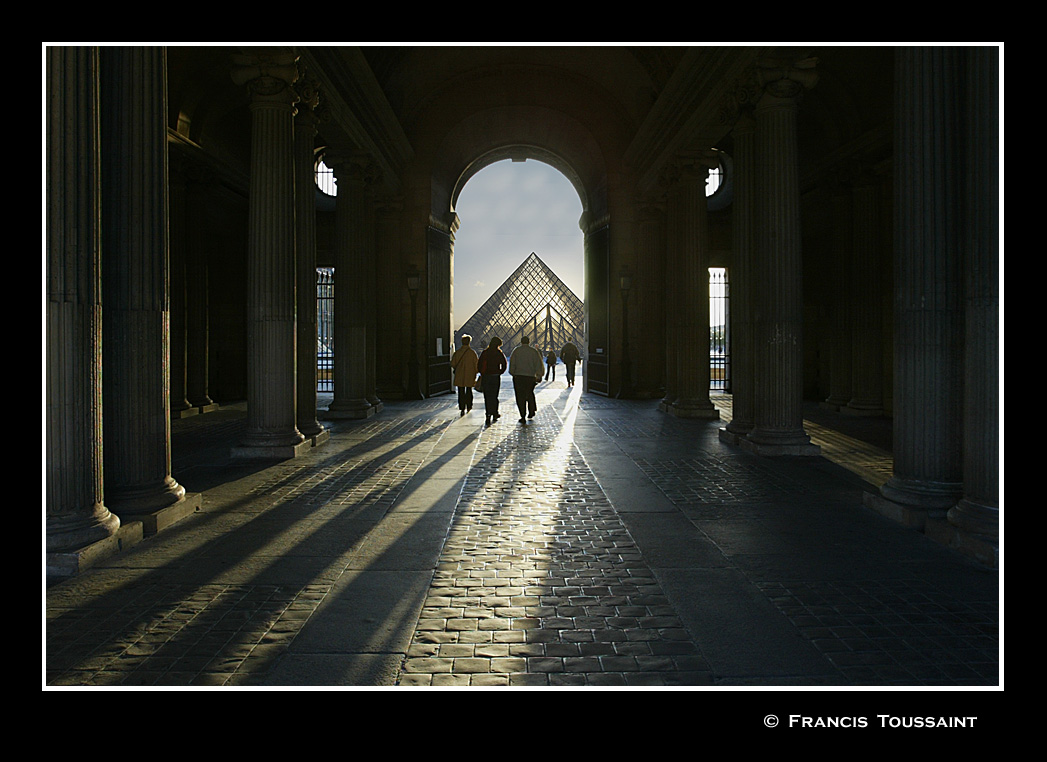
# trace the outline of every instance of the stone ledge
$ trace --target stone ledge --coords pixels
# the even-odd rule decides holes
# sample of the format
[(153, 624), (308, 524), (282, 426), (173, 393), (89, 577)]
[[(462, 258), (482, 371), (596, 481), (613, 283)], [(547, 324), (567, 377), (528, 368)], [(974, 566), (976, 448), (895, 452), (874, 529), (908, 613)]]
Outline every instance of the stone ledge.
[(977, 564), (993, 569), (999, 569), (999, 546), (997, 540), (970, 532), (966, 532), (950, 523), (944, 510), (938, 509), (931, 509), (908, 506), (888, 500), (881, 495), (867, 492), (863, 496), (863, 505), (890, 519), (919, 532), (931, 540), (955, 550)]
[(242, 445), (236, 446), (231, 449), (231, 457), (235, 460), (284, 460), (297, 457), (306, 453), (314, 446), (312, 440), (307, 438), (295, 445), (256, 446)]
[(200, 493), (186, 493), (182, 499), (171, 505), (151, 513), (131, 516), (132, 520), (142, 522), (145, 536), (154, 535), (200, 509), (202, 502), (202, 497)]
[(754, 442), (747, 438), (742, 438), (738, 443), (741, 448), (758, 455), (775, 457), (782, 456), (821, 456), (821, 447), (816, 444), (766, 444)]
[(46, 557), (46, 574), (48, 578), (64, 578), (76, 576), (97, 564), (139, 543), (144, 538), (144, 529), (143, 522), (135, 520), (121, 525), (115, 534), (79, 549), (59, 552), (47, 552)]

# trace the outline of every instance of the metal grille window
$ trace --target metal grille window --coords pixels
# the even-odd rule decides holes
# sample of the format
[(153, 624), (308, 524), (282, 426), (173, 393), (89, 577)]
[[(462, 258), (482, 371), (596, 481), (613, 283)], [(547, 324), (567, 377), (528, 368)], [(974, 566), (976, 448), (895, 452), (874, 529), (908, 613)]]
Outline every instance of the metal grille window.
[(317, 392), (333, 392), (334, 328), (334, 268), (317, 268)]
[(731, 392), (730, 373), (730, 335), (728, 274), (726, 268), (709, 268), (710, 316), (710, 390), (727, 393)]
[(333, 170), (327, 166), (321, 158), (316, 161), (315, 170), (315, 179), (317, 187), (326, 195), (333, 197), (337, 195), (337, 186), (334, 179)]

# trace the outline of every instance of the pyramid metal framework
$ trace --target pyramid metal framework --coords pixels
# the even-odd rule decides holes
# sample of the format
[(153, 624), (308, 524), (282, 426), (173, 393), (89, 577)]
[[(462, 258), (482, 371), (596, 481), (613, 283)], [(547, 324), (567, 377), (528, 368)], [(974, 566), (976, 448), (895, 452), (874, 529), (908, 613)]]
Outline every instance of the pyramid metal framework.
[(486, 347), (491, 337), (498, 336), (503, 340), (503, 351), (508, 355), (521, 341), (522, 336), (529, 336), (531, 345), (543, 353), (550, 349), (558, 351), (570, 340), (584, 353), (584, 303), (533, 251), (526, 259), (455, 334), (456, 346), (461, 346), (461, 336), (467, 334), (473, 337), (473, 346), (477, 348)]

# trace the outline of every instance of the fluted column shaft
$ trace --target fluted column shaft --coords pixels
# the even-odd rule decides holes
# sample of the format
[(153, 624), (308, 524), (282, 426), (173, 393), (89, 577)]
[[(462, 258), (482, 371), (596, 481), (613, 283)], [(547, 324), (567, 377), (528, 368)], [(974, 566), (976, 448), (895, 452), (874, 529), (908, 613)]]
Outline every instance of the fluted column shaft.
[(100, 231), (98, 49), (89, 47), (50, 47), (46, 51), (47, 104), (46, 155), (47, 243), (46, 366), (46, 551), (51, 552), (75, 549), (109, 537), (119, 529), (120, 521), (103, 502), (102, 401), (102, 326), (100, 276)]
[[(659, 325), (667, 327), (665, 314), (672, 311), (665, 297), (666, 258), (664, 224), (664, 205), (644, 202), (638, 205), (639, 218), (638, 261), (644, 263), (643, 277), (634, 283), (637, 308), (634, 313), (646, 316), (655, 331)], [(649, 399), (655, 397), (660, 389), (664, 370), (664, 342), (662, 347), (655, 348), (657, 361), (632, 364), (636, 379), (633, 391), (636, 396)], [(631, 344), (636, 345), (635, 338)]]
[(305, 439), (297, 427), (295, 363), (296, 340), (295, 197), (293, 142), (293, 118), (296, 95), (291, 86), (298, 74), (290, 54), (286, 53), (277, 59), (283, 62), (283, 68), (275, 68), (266, 61), (255, 67), (251, 61), (235, 73), (242, 84), (248, 84), (252, 127), (248, 235), (247, 310), (248, 400), (247, 429), (240, 445), (244, 448), (281, 450), (301, 444)]
[(218, 407), (209, 395), (209, 333), (210, 329), (209, 310), (209, 256), (213, 238), (210, 226), (204, 223), (208, 220), (207, 208), (213, 188), (213, 178), (199, 166), (188, 167), (186, 235), (186, 391), (189, 402), (204, 413)]
[(356, 155), (329, 153), (326, 160), (333, 170), (338, 187), (335, 216), (335, 260), (334, 285), (335, 299), (334, 342), (334, 398), (328, 409), (328, 416), (357, 418), (371, 416), (375, 411), (367, 397), (366, 359), (367, 355), (366, 280), (366, 222), (364, 161)]
[(716, 166), (715, 159), (702, 155), (687, 158), (682, 162), (678, 194), (679, 212), (676, 218), (677, 228), (669, 233), (677, 237), (680, 255), (678, 276), (681, 284), (681, 297), (677, 306), (679, 310), (680, 340), (677, 349), (677, 364), (678, 394), (670, 412), (681, 417), (717, 418), (719, 414), (709, 398), (709, 234), (705, 186), (709, 169)]
[(775, 70), (755, 108), (757, 173), (755, 286), (754, 303), (754, 426), (746, 440), (762, 454), (815, 454), (819, 449), (812, 445), (803, 427), (802, 271), (796, 119), (799, 103), (805, 84), (802, 79), (806, 71), (788, 73), (780, 78)]
[(966, 151), (970, 168), (967, 179), (967, 227), (965, 325), (964, 456), (963, 460), (964, 496), (948, 515), (950, 523), (967, 533), (997, 539), (999, 528), (999, 252), (999, 191), (998, 182), (999, 74), (998, 51), (992, 48), (969, 48), (967, 52), (968, 136)]
[(102, 50), (102, 220), (104, 319), (103, 363), (105, 370), (103, 390), (105, 429), (105, 485), (107, 506), (119, 515), (153, 512), (183, 499), (186, 491), (171, 477), (170, 422), (168, 194), (166, 124), (166, 52), (162, 47), (115, 47)]
[(883, 496), (896, 503), (921, 509), (950, 508), (962, 493), (962, 452), (963, 344), (961, 226), (943, 224), (961, 218), (962, 167), (958, 139), (960, 88), (957, 80), (962, 56), (958, 49), (901, 47), (896, 52), (895, 175), (895, 219), (894, 336), (895, 358), (894, 476), (880, 489)]
[(853, 320), (852, 337), (852, 396), (842, 412), (858, 415), (881, 415), (883, 411), (883, 353), (881, 325), (880, 250), (879, 182), (877, 177), (863, 174), (857, 178), (853, 198), (854, 241), (853, 246), (853, 291), (851, 300)]
[(854, 285), (853, 256), (854, 235), (852, 229), (853, 192), (848, 183), (836, 182), (832, 184), (832, 202), (833, 246), (831, 267), (832, 271), (831, 318), (830, 391), (825, 403), (829, 408), (837, 410), (852, 399), (853, 325), (852, 293)]
[(186, 187), (184, 176), (176, 170), (175, 166), (169, 166), (169, 250), (170, 254), (169, 277), (170, 317), (169, 345), (170, 367), (170, 408), (173, 417), (191, 414), (192, 407), (187, 397), (187, 330), (186, 236), (187, 232)]
[(739, 114), (734, 130), (734, 167), (735, 175), (732, 219), (734, 254), (730, 273), (731, 321), (732, 419), (725, 428), (728, 433), (735, 436), (744, 436), (753, 428), (754, 404), (752, 302), (754, 291), (754, 271), (753, 267), (755, 226), (753, 221), (755, 185), (755, 121), (749, 109)]
[(679, 274), (681, 265), (679, 240), (674, 232), (679, 226), (679, 219), (681, 212), (681, 202), (678, 191), (677, 181), (678, 169), (674, 168), (670, 170), (671, 175), (666, 181), (669, 185), (666, 197), (666, 230), (665, 243), (666, 257), (665, 280), (665, 324), (666, 342), (665, 382), (666, 390), (665, 395), (659, 406), (664, 411), (670, 411), (678, 395), (678, 351), (681, 341), (679, 319), (681, 304)]
[(317, 119), (314, 110), (317, 100), (316, 87), (299, 79), (300, 99), (294, 125), (294, 146), (296, 177), (296, 231), (297, 309), (297, 427), (305, 437), (315, 437), (326, 430), (317, 420), (317, 341), (316, 248), (315, 142)]
[(364, 192), (363, 226), (361, 242), (363, 253), (363, 288), (366, 299), (365, 306), (366, 339), (365, 362), (365, 396), (375, 412), (379, 412), (385, 407), (377, 394), (377, 375), (376, 371), (377, 349), (377, 302), (379, 286), (377, 279), (377, 220), (378, 214), (373, 177), (365, 183)]

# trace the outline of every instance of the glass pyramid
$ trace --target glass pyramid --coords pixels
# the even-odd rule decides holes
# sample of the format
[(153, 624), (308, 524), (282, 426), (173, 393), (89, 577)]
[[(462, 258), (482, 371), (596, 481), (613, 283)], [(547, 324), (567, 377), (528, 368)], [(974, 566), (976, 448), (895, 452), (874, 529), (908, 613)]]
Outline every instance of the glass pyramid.
[(531, 345), (543, 353), (551, 349), (558, 353), (567, 341), (573, 342), (584, 355), (584, 304), (533, 251), (528, 257), (463, 325), (455, 334), (456, 346), (461, 346), (461, 335), (466, 334), (473, 336), (472, 346), (478, 351), (487, 346), (490, 339), (496, 335), (503, 340), (502, 350), (508, 356), (521, 341), (522, 336), (529, 336)]

